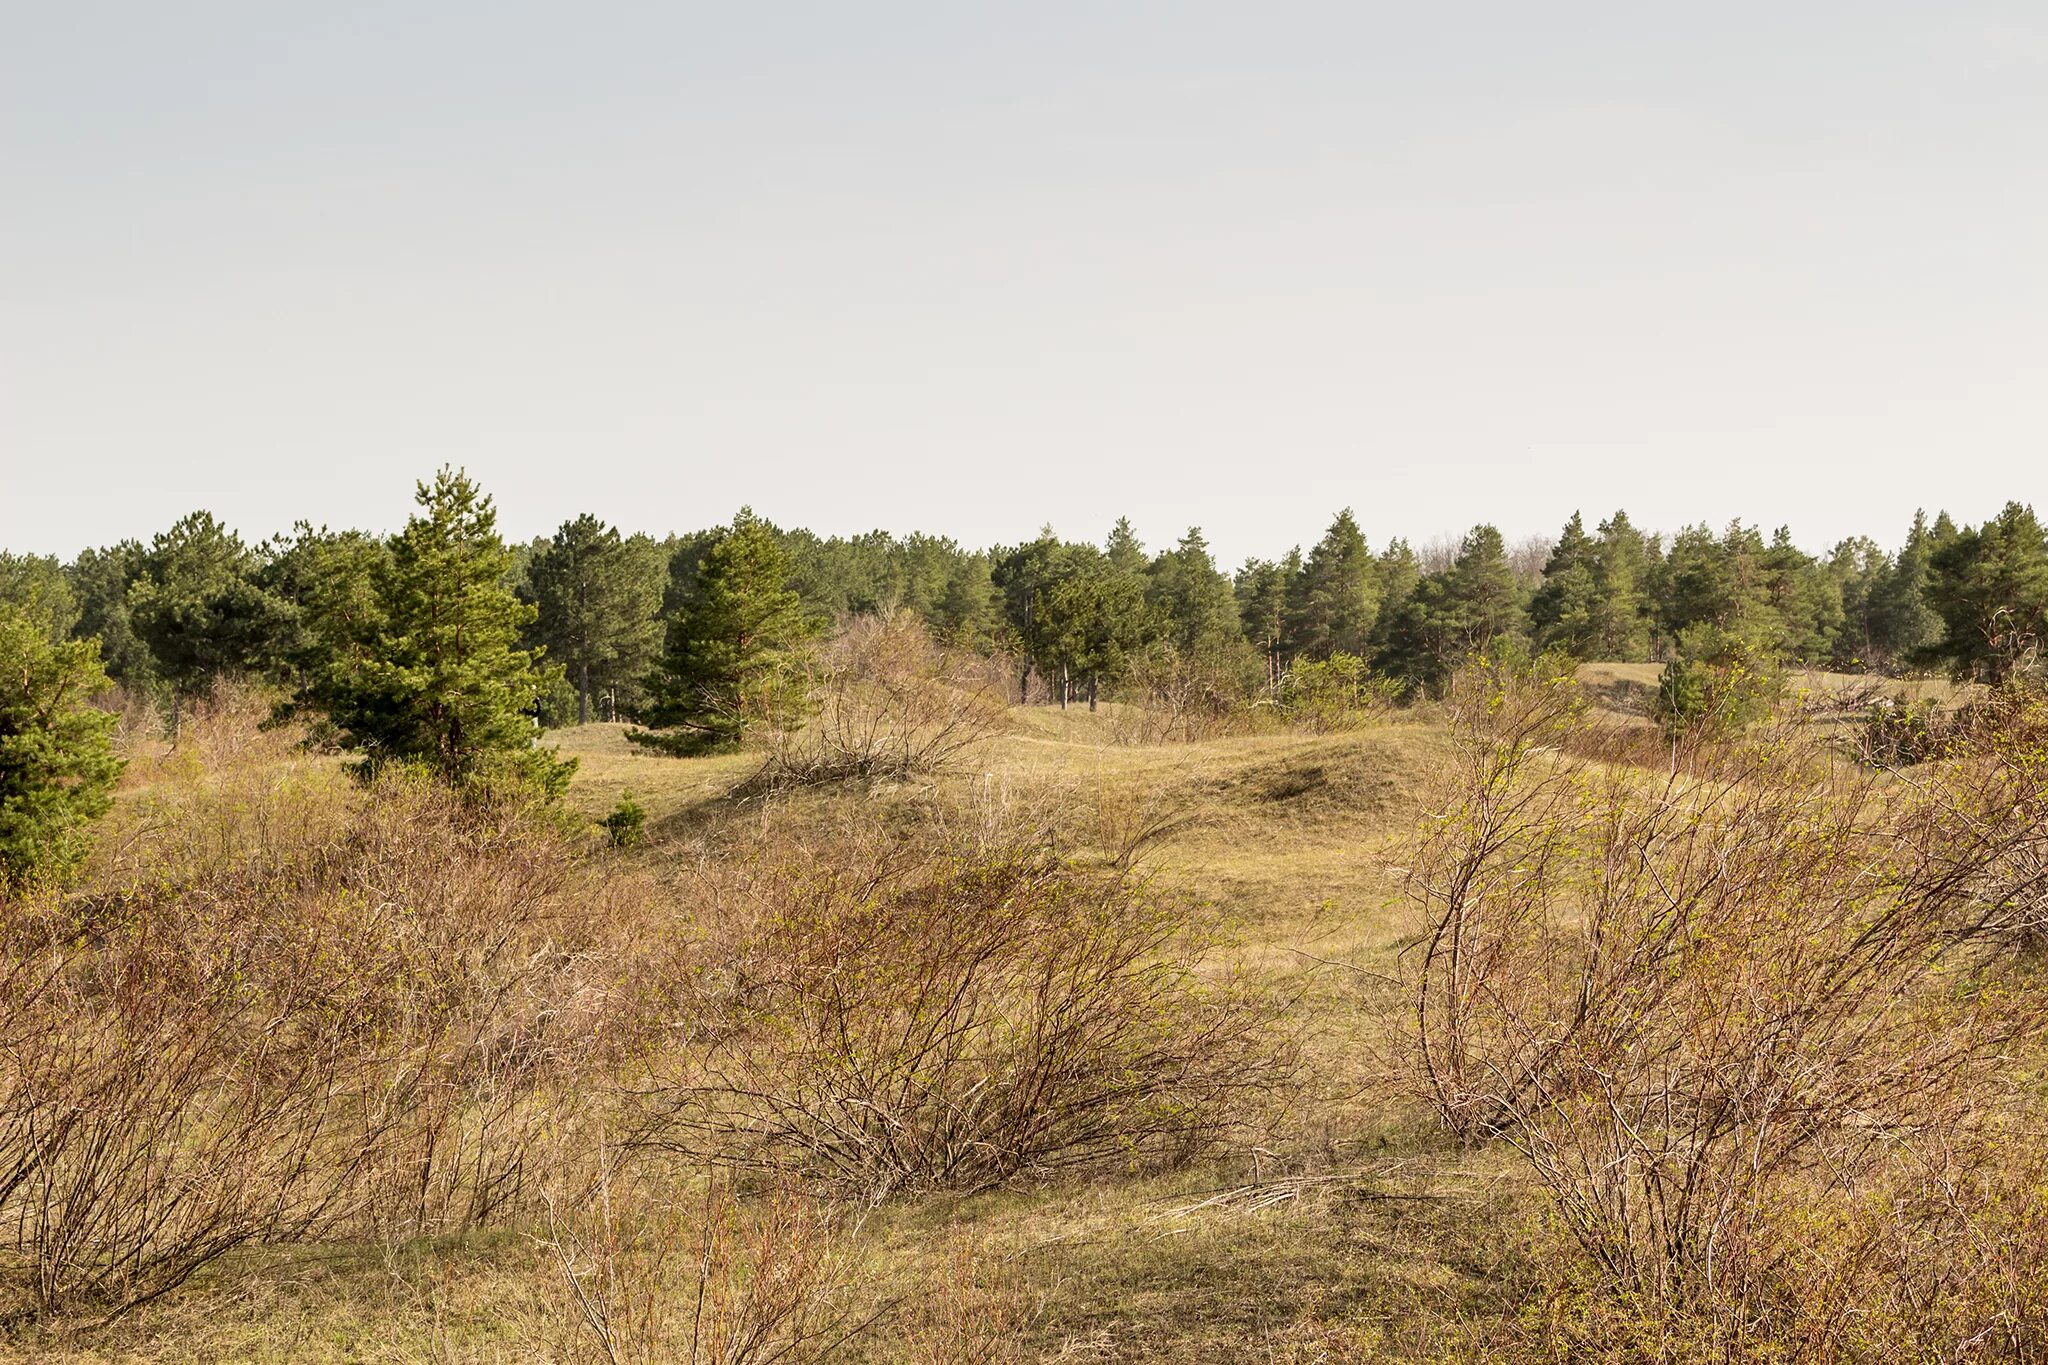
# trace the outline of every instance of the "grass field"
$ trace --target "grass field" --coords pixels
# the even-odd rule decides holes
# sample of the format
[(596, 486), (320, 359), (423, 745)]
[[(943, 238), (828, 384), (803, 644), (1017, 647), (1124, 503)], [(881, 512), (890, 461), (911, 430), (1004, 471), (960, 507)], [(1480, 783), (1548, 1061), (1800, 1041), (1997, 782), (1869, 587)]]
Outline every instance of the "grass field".
[[(1498, 1223), (1472, 1214), (1515, 1204), (1496, 1167), (1440, 1149), (1382, 1083), (1381, 1045), (1357, 1004), (1384, 993), (1378, 983), (1402, 934), (1385, 852), (1421, 815), (1420, 797), (1446, 743), (1440, 729), (1407, 717), (1363, 733), (1329, 737), (1271, 734), (1184, 745), (1121, 745), (1104, 714), (1037, 708), (1013, 711), (1007, 732), (935, 782), (870, 790), (833, 790), (735, 809), (724, 796), (757, 762), (746, 754), (679, 761), (628, 745), (621, 726), (589, 725), (551, 737), (580, 765), (567, 805), (597, 818), (629, 791), (649, 810), (649, 842), (636, 856), (652, 867), (691, 860), (739, 824), (753, 837), (799, 841), (834, 822), (924, 821), (942, 812), (1040, 812), (1081, 860), (1132, 856), (1163, 883), (1198, 895), (1229, 941), (1204, 970), (1250, 970), (1289, 993), (1309, 1058), (1305, 1091), (1262, 1142), (1168, 1175), (892, 1204), (872, 1215), (864, 1242), (868, 1273), (914, 1294), (962, 1238), (999, 1266), (1019, 1338), (1050, 1359), (1313, 1359), (1339, 1336), (1365, 1345), (1390, 1335), (1418, 1300), (1446, 1307), (1499, 1296), (1486, 1267), (1499, 1250)], [(84, 1338), (37, 1334), (15, 1347), (21, 1358), (56, 1360), (490, 1360), (519, 1358), (530, 1251), (516, 1233), (394, 1247), (344, 1246), (238, 1253), (203, 1272), (178, 1294)], [(1215, 1195), (1241, 1185), (1300, 1178), (1264, 1208)], [(855, 1358), (890, 1359), (886, 1335), (849, 1348)], [(154, 780), (140, 764), (133, 785), (147, 791)]]
[[(1006, 1359), (1077, 1361), (1307, 1361), (1454, 1358), (1522, 1307), (1533, 1249), (1555, 1236), (1528, 1174), (1496, 1149), (1463, 1150), (1442, 1135), (1398, 1080), (1401, 951), (1417, 927), (1399, 897), (1402, 848), (1424, 819), (1452, 754), (1448, 732), (1425, 707), (1348, 734), (1263, 733), (1185, 744), (1120, 743), (1115, 711), (1011, 709), (1005, 731), (932, 780), (875, 787), (829, 787), (768, 801), (732, 799), (756, 757), (666, 758), (627, 744), (622, 726), (589, 725), (550, 736), (580, 766), (566, 804), (594, 821), (630, 792), (648, 810), (647, 841), (629, 859), (654, 879), (678, 879), (731, 845), (796, 846), (849, 825), (874, 829), (984, 820), (1036, 823), (1081, 863), (1133, 862), (1164, 886), (1193, 895), (1220, 940), (1200, 969), (1219, 980), (1244, 972), (1289, 1001), (1281, 1027), (1301, 1041), (1300, 1088), (1262, 1130), (1178, 1170), (888, 1201), (864, 1214), (856, 1251), (860, 1282), (887, 1304), (915, 1304), (959, 1290), (961, 1257), (975, 1267), (960, 1311), (999, 1326)], [(517, 1228), (457, 1238), (240, 1250), (203, 1270), (180, 1290), (98, 1331), (77, 1322), (16, 1326), (0, 1353), (44, 1361), (509, 1361), (550, 1357), (538, 1324), (561, 1311), (536, 1290), (534, 1239)], [(1583, 675), (1589, 690), (1622, 711), (1655, 686), (1650, 665), (1599, 665)], [(843, 1349), (847, 1360), (960, 1358), (917, 1354), (886, 1318)], [(135, 765), (128, 802), (205, 754)], [(301, 768), (315, 764), (280, 746), (258, 760)]]

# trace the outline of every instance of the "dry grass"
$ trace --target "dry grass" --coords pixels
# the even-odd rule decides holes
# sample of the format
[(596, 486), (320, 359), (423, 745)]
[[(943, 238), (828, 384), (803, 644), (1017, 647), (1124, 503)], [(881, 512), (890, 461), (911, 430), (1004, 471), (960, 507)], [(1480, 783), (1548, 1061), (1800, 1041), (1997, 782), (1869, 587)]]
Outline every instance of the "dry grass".
[[(318, 1244), (243, 1245), (196, 1269), (177, 1290), (100, 1329), (86, 1313), (0, 1328), (0, 1353), (34, 1360), (503, 1361), (603, 1358), (575, 1285), (605, 1284), (625, 1357), (686, 1359), (700, 1288), (736, 1323), (766, 1299), (863, 1327), (827, 1358), (852, 1361), (1276, 1361), (1660, 1358), (1568, 1244), (1540, 1182), (1504, 1147), (1449, 1142), (1399, 1079), (1413, 921), (1399, 899), (1414, 834), (1458, 750), (1436, 711), (1405, 712), (1362, 732), (1317, 737), (1283, 730), (1160, 744), (1130, 742), (1140, 723), (1108, 706), (1010, 708), (1009, 727), (951, 773), (763, 798), (742, 794), (761, 753), (675, 760), (626, 745), (620, 726), (590, 725), (549, 736), (582, 762), (568, 803), (581, 817), (599, 819), (629, 790), (650, 812), (647, 846), (624, 857), (587, 846), (564, 864), (565, 886), (632, 887), (521, 898), (566, 909), (551, 937), (588, 944), (608, 962), (601, 996), (651, 1024), (657, 1052), (706, 1018), (664, 988), (731, 941), (707, 895), (732, 895), (734, 868), (831, 863), (855, 831), (875, 846), (1048, 847), (1082, 880), (1139, 878), (1189, 908), (1187, 931), (1211, 945), (1183, 963), (1199, 984), (1249, 980), (1288, 1004), (1272, 1033), (1299, 1041), (1301, 1096), (1279, 1122), (1231, 1132), (1187, 1164), (1044, 1171), (994, 1189), (897, 1194), (850, 1220), (836, 1203), (788, 1203), (824, 1192), (802, 1162), (775, 1161), (750, 1175), (693, 1161), (623, 1170), (608, 1224), (597, 1152), (631, 1132), (627, 1108), (597, 1104), (603, 1130), (534, 1132), (523, 1197), (480, 1219), (413, 1219), (384, 1233), (338, 1225)], [(140, 735), (129, 789), (102, 849), (103, 869), (159, 866), (148, 830), (191, 810), (183, 887), (248, 833), (234, 802), (205, 804), (227, 767), (270, 792), (263, 809), (318, 823), (334, 765), (223, 721), (213, 741), (195, 719), (177, 755)], [(2014, 1149), (2011, 1174), (1974, 1187), (1927, 1180), (1898, 1198), (1971, 1200), (2026, 1179), (2027, 1151)], [(649, 1052), (615, 1047), (584, 1091), (654, 1074)], [(1914, 1243), (1919, 1264), (1998, 1268), (1960, 1244)], [(2005, 1200), (2001, 1246), (2043, 1234), (2024, 1201)], [(1882, 1246), (1875, 1207), (1829, 1237)], [(802, 1225), (780, 1244), (816, 1251), (776, 1265), (759, 1230)], [(2037, 1286), (2007, 1280), (1970, 1301), (2024, 1305)], [(1903, 1280), (1889, 1322), (1914, 1311)], [(1601, 686), (1641, 682), (1620, 666)]]

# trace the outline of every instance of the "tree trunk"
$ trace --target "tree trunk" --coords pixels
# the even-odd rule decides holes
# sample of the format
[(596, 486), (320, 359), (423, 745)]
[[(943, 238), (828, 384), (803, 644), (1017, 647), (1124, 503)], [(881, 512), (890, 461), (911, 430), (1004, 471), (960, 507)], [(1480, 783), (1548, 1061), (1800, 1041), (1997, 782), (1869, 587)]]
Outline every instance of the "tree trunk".
[(1071, 687), (1067, 663), (1062, 662), (1059, 679), (1059, 704), (1062, 711), (1067, 708), (1071, 692)]
[(1097, 675), (1091, 672), (1088, 681), (1088, 701), (1090, 713), (1096, 712), (1098, 708), (1099, 690), (1099, 680)]
[(1028, 660), (1023, 666), (1020, 672), (1020, 694), (1019, 705), (1029, 705), (1029, 688), (1032, 669)]
[(578, 701), (578, 726), (589, 724), (589, 694), (590, 686), (588, 661), (584, 660), (580, 666)]

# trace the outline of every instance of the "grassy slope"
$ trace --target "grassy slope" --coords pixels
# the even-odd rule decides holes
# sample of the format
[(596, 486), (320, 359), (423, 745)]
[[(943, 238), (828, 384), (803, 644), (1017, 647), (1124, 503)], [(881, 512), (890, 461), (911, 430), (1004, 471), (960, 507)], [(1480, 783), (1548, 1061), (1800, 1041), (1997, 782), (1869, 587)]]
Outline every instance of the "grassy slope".
[[(1008, 1263), (1031, 1310), (1033, 1347), (1058, 1359), (1316, 1359), (1319, 1351), (1396, 1343), (1416, 1304), (1497, 1311), (1497, 1226), (1474, 1213), (1500, 1205), (1500, 1168), (1433, 1150), (1426, 1127), (1386, 1094), (1380, 1041), (1367, 1014), (1389, 1003), (1377, 973), (1390, 969), (1402, 930), (1387, 849), (1421, 817), (1421, 796), (1447, 751), (1442, 729), (1408, 717), (1364, 733), (1340, 736), (1265, 735), (1177, 745), (1121, 745), (1116, 715), (1037, 708), (1012, 712), (1013, 730), (933, 789), (801, 798), (782, 818), (796, 838), (807, 821), (844, 818), (849, 801), (882, 807), (879, 817), (919, 818), (930, 811), (1057, 804), (1062, 831), (1084, 856), (1108, 857), (1144, 831), (1164, 831), (1140, 846), (1143, 865), (1212, 904), (1234, 943), (1212, 966), (1278, 977), (1299, 994), (1313, 1089), (1267, 1146), (1164, 1177), (905, 1206), (886, 1212), (879, 1240), (889, 1249), (874, 1270), (909, 1287), (932, 1269), (935, 1246), (964, 1235)], [(685, 839), (708, 803), (746, 768), (744, 759), (673, 761), (632, 749), (608, 726), (563, 733), (561, 749), (583, 760), (572, 802), (595, 815), (629, 788), (649, 809), (658, 836)], [(1317, 1176), (1298, 1196), (1254, 1213), (1235, 1203), (1182, 1212), (1221, 1190), (1280, 1173)], [(1357, 1181), (1320, 1178), (1378, 1171), (1399, 1162), (1398, 1175)]]
[[(774, 835), (799, 839), (810, 821), (970, 818), (992, 806), (1045, 814), (1084, 856), (1108, 857), (1140, 835), (1144, 864), (1210, 903), (1235, 938), (1213, 969), (1245, 968), (1281, 982), (1299, 998), (1295, 1021), (1305, 1032), (1311, 1092), (1263, 1144), (1169, 1176), (902, 1204), (875, 1214), (869, 1275), (908, 1294), (940, 1272), (949, 1245), (964, 1239), (1002, 1266), (1036, 1355), (1065, 1360), (1292, 1360), (1370, 1358), (1414, 1345), (1418, 1312), (1488, 1315), (1512, 1309), (1512, 1248), (1534, 1205), (1500, 1159), (1446, 1150), (1387, 1080), (1384, 1018), (1402, 1003), (1387, 982), (1405, 929), (1388, 850), (1423, 817), (1425, 795), (1448, 753), (1445, 732), (1417, 712), (1348, 736), (1263, 735), (1184, 745), (1121, 745), (1115, 713), (1015, 710), (1011, 728), (962, 770), (926, 787), (805, 794), (775, 809)], [(36, 1359), (267, 1360), (521, 1360), (513, 1323), (529, 1301), (521, 1269), (530, 1255), (516, 1234), (498, 1233), (458, 1243), (249, 1253), (205, 1272), (184, 1292), (62, 1352), (46, 1340), (29, 1353)], [(595, 818), (630, 790), (650, 811), (648, 859), (675, 857), (733, 814), (722, 795), (752, 767), (746, 755), (678, 761), (631, 747), (618, 726), (594, 725), (559, 733), (560, 750), (581, 760), (569, 804)], [(1217, 1191), (1276, 1176), (1310, 1176), (1294, 1196), (1251, 1211), (1238, 1199), (1192, 1209)], [(1609, 664), (1588, 671), (1617, 700), (1654, 685), (1654, 669)]]

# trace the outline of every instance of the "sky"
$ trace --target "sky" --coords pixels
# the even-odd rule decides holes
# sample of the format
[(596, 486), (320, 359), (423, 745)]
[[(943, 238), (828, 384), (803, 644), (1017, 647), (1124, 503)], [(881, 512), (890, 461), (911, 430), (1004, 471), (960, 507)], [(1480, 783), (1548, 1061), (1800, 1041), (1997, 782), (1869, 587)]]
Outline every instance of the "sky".
[(257, 540), (298, 520), (392, 530), (406, 518), (415, 480), (454, 463), (495, 494), (506, 534), (526, 539), (583, 510), (655, 534), (725, 521), (739, 505), (823, 533), (927, 529), (976, 545), (1028, 539), (1044, 524), (1092, 540), (1123, 514), (1157, 547), (1199, 524), (1225, 563), (1313, 541), (1338, 507), (1352, 506), (1374, 544), (1494, 522), (1513, 538), (1622, 507), (1651, 528), (1742, 517), (1820, 548), (1859, 532), (1896, 544), (1917, 505), (1980, 521), (2007, 500), (2048, 501), (2048, 9), (2039, 2), (1401, 3), (1022, 2), (622, 3), (0, 0), (0, 547), (49, 554), (150, 534), (202, 506)]

